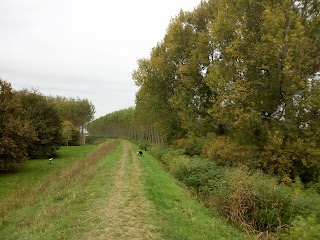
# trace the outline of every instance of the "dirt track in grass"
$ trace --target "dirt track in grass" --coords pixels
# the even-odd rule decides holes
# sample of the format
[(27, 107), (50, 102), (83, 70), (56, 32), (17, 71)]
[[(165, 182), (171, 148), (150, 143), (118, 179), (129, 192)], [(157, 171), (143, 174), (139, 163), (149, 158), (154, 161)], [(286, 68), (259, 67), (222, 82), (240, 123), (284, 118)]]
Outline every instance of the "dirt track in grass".
[(102, 232), (97, 236), (87, 236), (88, 238), (97, 239), (161, 239), (158, 235), (154, 233), (155, 226), (152, 222), (153, 207), (151, 202), (144, 196), (143, 185), (141, 178), (141, 168), (139, 162), (141, 158), (137, 156), (133, 150), (132, 145), (126, 141), (122, 141), (122, 146), (123, 148), (118, 169), (116, 171), (114, 182), (111, 193), (111, 195), (106, 201), (103, 207), (100, 206), (100, 214), (104, 216)]

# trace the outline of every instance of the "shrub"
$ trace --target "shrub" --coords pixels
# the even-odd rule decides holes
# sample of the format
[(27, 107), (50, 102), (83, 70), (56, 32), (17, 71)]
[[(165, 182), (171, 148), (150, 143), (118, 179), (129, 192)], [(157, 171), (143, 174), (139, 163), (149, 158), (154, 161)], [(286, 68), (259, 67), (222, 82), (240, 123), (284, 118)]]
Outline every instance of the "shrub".
[(236, 168), (232, 169), (226, 169), (225, 174), (225, 178), (219, 182), (219, 185), (216, 190), (211, 192), (206, 204), (216, 209), (230, 221), (238, 224), (252, 231), (257, 231), (261, 232), (268, 231), (273, 231), (285, 224), (289, 224), (292, 211), (292, 202), (286, 189), (286, 187), (280, 187), (277, 183), (276, 179), (265, 176), (261, 173), (257, 172), (251, 173), (247, 168)]
[[(102, 136), (87, 136), (85, 140), (87, 145), (88, 143), (89, 145), (92, 144), (97, 145), (105, 141), (106, 141), (107, 138)], [(78, 132), (79, 134), (79, 131)]]
[[(290, 187), (279, 183), (279, 179), (255, 170), (251, 170), (247, 167), (236, 167), (232, 168), (219, 166), (211, 160), (184, 155), (184, 150), (175, 150), (162, 146), (157, 148), (152, 147), (150, 152), (162, 162), (170, 173), (187, 186), (205, 203), (208, 207), (226, 217), (227, 220), (255, 233), (264, 233), (268, 235), (273, 232), (275, 236), (289, 236), (289, 239), (298, 239), (302, 236), (310, 236), (310, 239), (317, 239), (318, 224), (320, 223), (320, 200), (317, 186), (306, 189), (298, 177)], [(305, 235), (308, 231), (314, 231)]]
[(173, 150), (168, 147), (164, 145), (153, 145), (151, 146), (150, 146), (148, 151), (157, 159), (161, 161), (162, 161), (162, 157), (169, 151), (171, 151)]
[(150, 143), (150, 142), (146, 140), (140, 140), (138, 146), (139, 144), (139, 147), (145, 151), (147, 151), (148, 147), (149, 149)]
[(259, 153), (257, 148), (253, 146), (243, 145), (239, 145), (231, 141), (228, 137), (221, 136), (210, 140), (205, 143), (203, 152), (206, 157), (216, 162), (220, 165), (225, 166), (236, 166), (244, 164), (251, 167), (256, 166), (259, 164), (257, 160), (259, 159)]
[(12, 91), (11, 85), (5, 81), (0, 79), (0, 171), (10, 171), (15, 169), (19, 167), (21, 162), (28, 158), (27, 149), (30, 143), (36, 139), (36, 133), (32, 124), (30, 120), (21, 115), (23, 108), (20, 103), (15, 97)]
[(217, 166), (214, 162), (199, 158), (200, 157), (195, 157), (187, 159), (189, 160), (183, 163), (185, 164), (180, 164), (176, 172), (175, 177), (189, 187), (194, 188), (199, 195), (206, 195), (210, 192), (216, 187), (223, 177), (224, 173), (223, 169)]
[(184, 165), (188, 163), (189, 159), (187, 156), (179, 154), (182, 152), (172, 150), (164, 153), (161, 158), (162, 163), (166, 166), (167, 170), (173, 175), (176, 175), (177, 172), (181, 166), (182, 165)]
[(37, 137), (34, 141), (30, 141), (28, 148), (28, 154), (30, 158), (42, 158), (53, 157), (57, 155), (57, 151), (62, 144), (62, 122), (58, 113), (58, 112), (52, 103), (48, 101), (46, 97), (39, 93), (35, 91), (22, 90), (16, 93), (16, 97), (21, 105), (23, 110), (21, 112), (21, 117), (28, 119), (31, 123), (37, 135)]
[(71, 139), (69, 143), (70, 146), (79, 146), (80, 144), (80, 134), (79, 130), (74, 128), (74, 129), (71, 130)]
[(63, 121), (62, 128), (62, 138), (64, 146), (79, 146), (80, 144), (80, 134), (79, 130), (75, 127), (74, 126), (71, 122), (67, 121)]
[(278, 130), (275, 130), (266, 132), (266, 140), (261, 149), (260, 159), (261, 159), (259, 166), (264, 172), (279, 176), (284, 179), (291, 181), (298, 177), (302, 179), (304, 183), (317, 182), (319, 181), (320, 171), (319, 163), (320, 155), (320, 150), (318, 142), (319, 137), (309, 136), (312, 134), (301, 133), (297, 133), (293, 131), (289, 133)]
[(205, 139), (203, 138), (194, 138), (186, 139), (188, 138), (184, 138), (176, 141), (175, 145), (180, 149), (184, 149), (185, 154), (192, 156), (197, 155), (201, 155), (202, 153), (203, 148)]
[(314, 215), (310, 215), (306, 217), (298, 216), (292, 221), (292, 227), (288, 229), (282, 234), (280, 238), (283, 239), (298, 240), (305, 239), (312, 240), (316, 240), (320, 239), (320, 226), (319, 219)]

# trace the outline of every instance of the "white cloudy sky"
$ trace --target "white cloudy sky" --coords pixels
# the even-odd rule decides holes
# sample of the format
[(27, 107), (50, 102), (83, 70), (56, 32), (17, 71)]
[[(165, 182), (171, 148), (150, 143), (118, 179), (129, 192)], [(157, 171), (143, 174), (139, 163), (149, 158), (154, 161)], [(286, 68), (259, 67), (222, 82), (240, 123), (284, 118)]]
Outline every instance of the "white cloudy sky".
[(180, 9), (187, 10), (192, 10), (199, 4), (201, 0), (124, 0), (120, 1), (100, 0), (0, 0), (0, 78), (10, 82), (14, 89), (31, 88), (37, 89), (44, 94), (71, 97), (87, 98), (96, 106), (96, 117), (134, 105), (135, 95), (137, 89), (131, 77), (132, 72), (137, 66), (136, 61), (140, 58), (149, 56), (152, 47), (163, 38), (171, 18), (175, 17)]

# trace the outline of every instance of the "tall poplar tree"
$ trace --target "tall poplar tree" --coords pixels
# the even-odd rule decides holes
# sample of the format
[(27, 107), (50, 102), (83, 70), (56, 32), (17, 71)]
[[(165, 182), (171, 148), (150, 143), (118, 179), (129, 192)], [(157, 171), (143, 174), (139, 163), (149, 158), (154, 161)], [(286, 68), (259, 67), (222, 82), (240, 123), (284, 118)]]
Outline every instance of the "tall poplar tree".
[[(263, 165), (269, 171), (283, 175), (288, 173), (293, 177), (306, 173), (318, 164), (319, 154), (318, 147), (319, 131), (314, 123), (319, 121), (319, 105), (309, 103), (320, 99), (314, 94), (318, 91), (319, 83), (319, 33), (319, 6), (313, 1), (295, 1), (285, 0), (279, 1), (217, 0), (217, 18), (211, 25), (211, 38), (215, 48), (216, 56), (211, 67), (208, 82), (218, 93), (211, 111), (214, 117), (231, 128), (234, 139), (239, 142), (258, 145), (266, 154), (266, 160)], [(309, 111), (316, 113), (313, 117)], [(311, 129), (315, 131), (310, 135)]]

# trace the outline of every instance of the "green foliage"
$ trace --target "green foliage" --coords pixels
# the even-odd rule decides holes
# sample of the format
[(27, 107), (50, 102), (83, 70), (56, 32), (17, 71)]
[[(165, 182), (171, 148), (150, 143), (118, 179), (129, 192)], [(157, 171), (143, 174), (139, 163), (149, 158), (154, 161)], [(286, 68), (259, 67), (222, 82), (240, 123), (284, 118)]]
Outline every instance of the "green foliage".
[(175, 174), (175, 177), (187, 186), (195, 190), (199, 194), (206, 195), (210, 192), (215, 188), (224, 176), (224, 170), (216, 165), (214, 162), (199, 158), (200, 157), (193, 157), (181, 163), (180, 164)]
[(71, 122), (67, 121), (63, 121), (62, 128), (62, 132), (63, 144), (66, 146), (76, 146), (80, 145), (80, 133), (77, 128), (75, 128)]
[(238, 168), (236, 169), (230, 169), (226, 170), (225, 177), (216, 191), (213, 191), (208, 198), (208, 204), (214, 207), (230, 221), (246, 227), (248, 230), (261, 232), (268, 231), (276, 231), (283, 225), (291, 223), (290, 222), (293, 210), (293, 205), (289, 193), (285, 187), (278, 186), (276, 179), (272, 179), (259, 173), (251, 173), (245, 169)]
[(150, 145), (150, 143), (149, 142), (145, 140), (141, 140), (141, 142), (140, 140), (138, 144), (139, 146), (142, 150), (147, 151)]
[(97, 119), (93, 121), (88, 124), (88, 130), (91, 136), (98, 136), (113, 137), (111, 138), (118, 137), (127, 137), (127, 135), (131, 134), (132, 130), (134, 130), (134, 127), (132, 123), (134, 114), (133, 108), (128, 108), (111, 113)]
[(78, 130), (71, 124), (66, 124), (62, 127), (60, 117), (72, 119), (78, 128), (82, 128), (82, 136), (84, 136), (83, 130), (86, 123), (93, 118), (94, 106), (86, 99), (72, 99), (68, 101), (64, 98), (54, 98), (46, 97), (36, 91), (30, 90), (25, 90), (17, 92), (13, 92), (10, 84), (0, 79), (0, 171), (6, 171), (13, 170), (19, 167), (20, 163), (28, 158), (44, 158), (56, 156), (58, 148), (64, 143), (67, 145), (78, 145), (80, 140), (80, 135)]
[(280, 238), (282, 239), (297, 240), (303, 239), (314, 240), (318, 240), (320, 237), (320, 226), (319, 219), (314, 216), (315, 215), (311, 215), (307, 217), (298, 216), (295, 220), (292, 221), (292, 227), (288, 229), (285, 233), (282, 234)]
[[(143, 177), (145, 184), (146, 195), (154, 204), (155, 208), (157, 211), (157, 225), (161, 230), (161, 237), (165, 239), (217, 239), (254, 239), (251, 235), (243, 233), (231, 226), (226, 225), (226, 223), (215, 214), (211, 214), (207, 209), (200, 205), (183, 189), (173, 181), (172, 177), (165, 172), (162, 167), (154, 158), (147, 154), (141, 162), (143, 169)], [(149, 148), (151, 152), (163, 156), (172, 154), (172, 159), (173, 161), (175, 156), (179, 153), (163, 146)], [(200, 164), (203, 171), (206, 171), (204, 165), (201, 166), (200, 159), (195, 159), (195, 165)], [(191, 161), (186, 159), (184, 160)]]
[[(166, 66), (166, 55), (164, 46), (159, 44), (158, 46), (153, 49), (151, 59), (140, 59), (138, 62), (139, 67), (133, 74), (133, 78), (135, 82), (140, 88), (136, 96), (136, 112), (135, 116), (136, 120), (136, 124), (140, 131), (147, 132), (151, 128), (165, 142), (170, 142), (180, 130), (180, 125), (176, 118), (177, 112), (170, 104), (171, 98), (173, 93), (171, 76), (174, 66)], [(139, 129), (140, 125), (142, 129)]]
[(12, 91), (11, 85), (5, 81), (0, 79), (0, 171), (8, 171), (16, 169), (21, 163), (28, 158), (28, 152), (27, 150), (30, 142), (35, 141), (36, 137), (36, 133), (33, 125), (31, 120), (21, 114), (24, 108), (24, 106), (17, 100)]
[(60, 116), (64, 121), (68, 121), (72, 123), (76, 128), (80, 129), (81, 127), (85, 127), (87, 123), (91, 121), (94, 117), (95, 109), (94, 105), (87, 99), (73, 98), (68, 98), (62, 97), (56, 96), (58, 97), (47, 97), (48, 101), (52, 102), (55, 106)]
[[(87, 126), (87, 123), (94, 119), (95, 107), (88, 99), (72, 98), (68, 98), (62, 97), (56, 96), (58, 97), (47, 97), (48, 101), (54, 104), (62, 120), (70, 122), (74, 126), (79, 130), (80, 134), (80, 143), (81, 145), (85, 144), (85, 130)], [(74, 134), (75, 137), (75, 133)]]
[[(227, 220), (236, 224), (252, 232), (259, 233), (265, 232), (277, 236), (281, 234), (298, 234), (304, 234), (311, 229), (313, 232), (307, 234), (318, 236), (317, 230), (320, 223), (320, 199), (315, 187), (306, 190), (298, 177), (290, 187), (279, 183), (279, 179), (267, 175), (244, 167), (230, 168), (222, 167), (209, 160), (198, 157), (190, 157), (183, 155), (183, 151), (175, 150), (163, 147), (151, 148), (151, 153), (155, 155), (165, 166), (167, 170), (188, 187), (211, 209), (226, 217)], [(312, 226), (307, 226), (303, 221), (309, 221)]]
[[(168, 152), (169, 147), (165, 145), (161, 144), (162, 145), (156, 145), (158, 146), (152, 145), (150, 146), (149, 151), (156, 159), (161, 160), (162, 160), (163, 156)], [(172, 149), (171, 150), (172, 152)]]
[(259, 167), (259, 153), (255, 146), (243, 145), (237, 144), (228, 137), (222, 136), (221, 137), (217, 137), (211, 140), (208, 140), (205, 144), (203, 150), (205, 156), (223, 166), (236, 166), (247, 165), (251, 167)]
[[(318, 181), (319, 175), (320, 123), (319, 118), (319, 103), (320, 89), (319, 74), (320, 68), (319, 59), (320, 9), (317, 1), (284, 1), (210, 0), (202, 3), (191, 12), (181, 12), (170, 22), (163, 40), (153, 48), (149, 58), (138, 60), (138, 69), (133, 72), (133, 79), (140, 88), (136, 98), (137, 126), (145, 132), (155, 132), (163, 142), (172, 143), (179, 139), (191, 139), (178, 142), (190, 155), (202, 153), (198, 140), (206, 136), (209, 131), (221, 136), (227, 136), (229, 140), (219, 138), (209, 146), (204, 147), (209, 157), (231, 165), (242, 162), (247, 165), (258, 166), (266, 172), (293, 179), (299, 175), (304, 182)], [(218, 141), (226, 143), (228, 147), (224, 147)]]
[(205, 139), (203, 138), (182, 138), (184, 139), (179, 139), (174, 143), (177, 148), (184, 149), (185, 153), (186, 154), (191, 156), (196, 155), (201, 155), (204, 145)]
[(78, 130), (79, 129), (73, 128), (71, 131), (71, 139), (69, 143), (70, 146), (79, 146), (80, 144), (81, 136)]
[(106, 141), (107, 139), (107, 138), (99, 136), (87, 136), (86, 139), (86, 144), (91, 145), (91, 144), (96, 145), (100, 144)]
[[(235, 142), (249, 145), (253, 144), (266, 151), (264, 158), (268, 161), (264, 166), (265, 170), (282, 176), (286, 175), (292, 178), (298, 175), (314, 175), (310, 169), (317, 162), (319, 145), (313, 138), (319, 139), (318, 125), (318, 118), (319, 104), (311, 103), (317, 98), (315, 94), (318, 90), (318, 84), (319, 60), (314, 51), (319, 48), (319, 41), (313, 31), (316, 24), (319, 28), (319, 22), (313, 13), (319, 14), (319, 5), (312, 5), (306, 6), (306, 1), (294, 1), (283, 0), (276, 3), (272, 1), (249, 1), (238, 0), (233, 2), (222, 0), (217, 2), (217, 18), (212, 23), (212, 41), (219, 57), (214, 59), (207, 83), (216, 90), (217, 95), (210, 110), (214, 119), (219, 123), (227, 125)], [(297, 153), (292, 147), (298, 140), (301, 147), (297, 146), (301, 153)], [(315, 176), (304, 177), (305, 181), (316, 180)], [(312, 9), (313, 15), (307, 12)], [(314, 129), (311, 135), (310, 129)], [(319, 172), (316, 167), (315, 172)]]
[(16, 98), (20, 103), (22, 108), (21, 115), (22, 116), (30, 121), (36, 133), (37, 137), (34, 141), (29, 142), (27, 151), (30, 158), (45, 158), (52, 157), (56, 156), (58, 148), (62, 145), (62, 136), (61, 132), (62, 124), (60, 117), (53, 104), (48, 101), (46, 97), (37, 92), (33, 91), (24, 90), (16, 93)]
[[(62, 112), (57, 112), (58, 106), (53, 104), (52, 98), (48, 98), (36, 91), (30, 90), (25, 90), (17, 92), (13, 92), (10, 84), (4, 81), (0, 80), (1, 89), (0, 122), (0, 171), (6, 171), (16, 169), (22, 161), (28, 158), (46, 158), (56, 156), (58, 148), (64, 143), (67, 145), (79, 145), (79, 131), (73, 127), (72, 123), (65, 123), (62, 127), (61, 120)], [(77, 124), (85, 119), (88, 121), (93, 117), (84, 110), (92, 107), (87, 100), (78, 100), (77, 115)], [(82, 120), (78, 117), (82, 115)]]
[(314, 181), (314, 182), (318, 181), (320, 172), (319, 162), (320, 156), (320, 151), (315, 140), (311, 138), (307, 138), (299, 137), (294, 135), (287, 137), (283, 133), (279, 131), (272, 132), (274, 133), (269, 133), (265, 147), (261, 154), (261, 158), (266, 160), (262, 165), (262, 168), (267, 172), (279, 175), (280, 177), (289, 176), (292, 180), (298, 176), (306, 183)]

